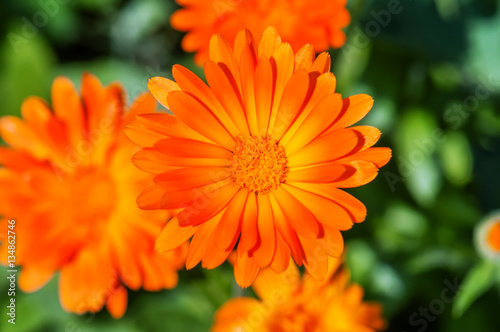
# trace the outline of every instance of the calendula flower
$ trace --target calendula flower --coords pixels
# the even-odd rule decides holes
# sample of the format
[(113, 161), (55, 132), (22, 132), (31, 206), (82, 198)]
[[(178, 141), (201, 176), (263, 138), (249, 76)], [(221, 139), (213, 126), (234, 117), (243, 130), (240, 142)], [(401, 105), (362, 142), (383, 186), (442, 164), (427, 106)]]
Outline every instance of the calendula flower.
[(379, 303), (363, 302), (363, 289), (358, 285), (349, 283), (349, 271), (341, 265), (341, 259), (330, 259), (330, 266), (325, 281), (319, 281), (306, 274), (302, 278), (294, 265), (290, 264), (287, 270), (283, 274), (278, 274), (269, 268), (263, 270), (252, 286), (259, 300), (247, 297), (241, 297), (230, 300), (217, 311), (214, 317), (215, 322), (211, 330), (213, 332), (360, 332), (374, 332), (384, 330), (386, 325), (385, 321), (382, 315), (382, 307)]
[[(0, 118), (0, 135), (8, 145), (0, 148), (0, 213), (4, 218), (0, 224), (3, 240), (0, 250), (0, 257), (3, 264), (9, 263), (9, 256), (15, 256), (15, 265), (23, 266), (18, 281), (21, 290), (31, 292), (41, 288), (58, 270), (60, 302), (64, 309), (76, 313), (97, 312), (105, 305), (113, 317), (118, 318), (124, 314), (127, 302), (126, 286), (134, 290), (141, 287), (151, 291), (174, 287), (177, 283), (177, 270), (183, 267), (187, 247), (181, 245), (174, 251), (162, 254), (154, 251), (154, 241), (169, 216), (166, 211), (143, 211), (136, 206), (135, 199), (143, 187), (152, 180), (151, 175), (137, 170), (130, 162), (130, 158), (139, 149), (123, 135), (123, 127), (139, 114), (154, 112), (157, 103), (151, 95), (145, 94), (139, 97), (127, 113), (124, 108), (124, 90), (115, 83), (104, 88), (94, 76), (84, 74), (80, 98), (68, 78), (58, 77), (52, 85), (52, 109), (40, 98), (29, 96), (22, 105), (22, 118), (7, 116)], [(9, 250), (6, 230), (15, 232), (15, 253)]]
[[(252, 35), (247, 29), (237, 35), (233, 50), (221, 36), (215, 35), (210, 42), (210, 59), (204, 67), (208, 85), (183, 66), (173, 66), (174, 81), (159, 77), (149, 80), (149, 88), (155, 98), (175, 114), (143, 114), (127, 128), (129, 137), (143, 148), (132, 160), (138, 167), (156, 175), (154, 183), (137, 198), (142, 209), (182, 209), (163, 229), (157, 241), (158, 251), (168, 251), (192, 237), (186, 263), (189, 269), (201, 262), (205, 268), (215, 268), (224, 261), (236, 246), (235, 275), (240, 286), (247, 287), (252, 283), (261, 268), (270, 266), (279, 273), (288, 267), (290, 254), (298, 265), (304, 264), (313, 276), (323, 279), (327, 271), (326, 256), (339, 256), (344, 248), (340, 230), (347, 230), (366, 217), (366, 209), (361, 202), (340, 189), (364, 185), (375, 178), (379, 168), (390, 160), (391, 149), (372, 147), (379, 138), (380, 130), (369, 126), (348, 127), (365, 116), (372, 106), (373, 99), (365, 94), (343, 99), (335, 90), (335, 77), (329, 71), (331, 58), (324, 52), (315, 59), (312, 47), (308, 44), (294, 54), (289, 44), (283, 43), (275, 28), (270, 27), (265, 31), (259, 44), (254, 43)], [(319, 256), (325, 258), (324, 263), (312, 265), (310, 259)]]
[(500, 212), (499, 211), (492, 213), (488, 216), (477, 226), (475, 234), (475, 239), (476, 247), (481, 255), (486, 259), (495, 262), (500, 263)]
[(187, 52), (196, 52), (195, 61), (201, 65), (208, 57), (208, 44), (212, 34), (220, 34), (231, 43), (235, 40), (237, 32), (245, 27), (255, 36), (260, 36), (269, 25), (276, 26), (284, 41), (290, 43), (295, 52), (306, 43), (311, 43), (317, 52), (325, 51), (330, 47), (339, 48), (344, 44), (346, 38), (342, 29), (350, 23), (350, 15), (346, 8), (347, 0), (214, 0), (176, 0), (182, 7), (171, 16), (171, 24), (175, 29), (188, 32), (182, 41), (182, 47)]

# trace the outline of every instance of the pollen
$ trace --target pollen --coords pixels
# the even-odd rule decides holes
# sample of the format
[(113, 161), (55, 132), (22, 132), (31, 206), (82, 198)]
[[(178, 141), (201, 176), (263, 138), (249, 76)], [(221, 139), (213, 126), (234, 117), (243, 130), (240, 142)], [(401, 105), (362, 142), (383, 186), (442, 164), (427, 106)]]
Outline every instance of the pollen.
[(487, 241), (490, 247), (496, 252), (500, 252), (500, 220), (498, 220), (489, 230), (488, 232)]
[(229, 167), (234, 182), (242, 187), (258, 194), (266, 194), (277, 189), (280, 184), (285, 182), (288, 170), (286, 156), (284, 148), (278, 144), (275, 140), (268, 137), (253, 136), (246, 138), (240, 135), (236, 140), (236, 144)]

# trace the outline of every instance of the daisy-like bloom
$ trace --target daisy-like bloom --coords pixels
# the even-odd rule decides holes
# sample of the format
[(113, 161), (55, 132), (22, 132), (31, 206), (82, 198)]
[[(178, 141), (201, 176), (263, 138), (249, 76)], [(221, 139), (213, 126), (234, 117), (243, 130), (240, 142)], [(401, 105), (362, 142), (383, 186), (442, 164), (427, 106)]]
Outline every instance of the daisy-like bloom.
[[(132, 160), (138, 167), (156, 175), (154, 183), (137, 198), (142, 209), (182, 209), (164, 228), (157, 241), (157, 250), (168, 251), (192, 237), (186, 263), (189, 269), (201, 262), (205, 268), (215, 268), (224, 261), (236, 246), (235, 277), (242, 288), (250, 286), (261, 268), (271, 266), (277, 273), (286, 269), (292, 256), (297, 264), (304, 264), (313, 276), (323, 279), (327, 272), (326, 256), (339, 256), (343, 250), (342, 231), (365, 219), (366, 209), (361, 202), (340, 189), (364, 185), (375, 178), (379, 167), (387, 163), (391, 155), (390, 149), (372, 147), (379, 138), (380, 130), (369, 126), (348, 127), (365, 116), (372, 106), (373, 99), (365, 94), (343, 99), (335, 90), (335, 77), (329, 72), (330, 60), (328, 53), (322, 53), (315, 60), (313, 48), (308, 44), (294, 54), (289, 44), (282, 42), (276, 30), (271, 27), (265, 31), (259, 44), (255, 43), (250, 31), (242, 30), (236, 39), (233, 50), (221, 36), (215, 35), (210, 42), (210, 59), (204, 67), (208, 85), (183, 66), (173, 66), (174, 81), (159, 77), (151, 79), (148, 85), (154, 97), (174, 114), (144, 114), (138, 116), (138, 121), (128, 126), (128, 136), (143, 148)], [(312, 265), (312, 260), (322, 261)]]
[(479, 224), (476, 229), (475, 236), (476, 247), (481, 255), (488, 260), (500, 263), (500, 211), (498, 211), (493, 213), (486, 217), (484, 221)]
[[(7, 145), (0, 148), (0, 215), (4, 218), (0, 223), (0, 255), (1, 263), (7, 265), (9, 256), (15, 256), (15, 265), (23, 266), (18, 281), (21, 290), (31, 292), (40, 288), (59, 270), (59, 299), (64, 309), (76, 313), (97, 312), (105, 305), (113, 317), (118, 318), (124, 314), (127, 302), (126, 286), (134, 290), (142, 287), (151, 291), (174, 287), (177, 283), (177, 270), (183, 267), (188, 247), (182, 245), (172, 252), (161, 254), (154, 250), (154, 242), (169, 216), (167, 211), (143, 211), (136, 206), (135, 199), (145, 185), (153, 180), (151, 175), (138, 170), (130, 162), (130, 158), (139, 149), (123, 135), (123, 127), (139, 114), (155, 112), (156, 102), (151, 95), (145, 94), (139, 97), (127, 113), (124, 108), (124, 90), (115, 83), (104, 88), (94, 76), (84, 74), (80, 98), (71, 82), (66, 78), (59, 76), (52, 85), (52, 109), (39, 97), (28, 97), (22, 105), (22, 118), (7, 116), (0, 119), (0, 135)], [(7, 240), (8, 230), (15, 233), (15, 252), (10, 251)]]
[(220, 34), (231, 43), (235, 40), (237, 32), (244, 28), (249, 29), (254, 36), (260, 36), (269, 25), (276, 26), (284, 41), (290, 43), (295, 52), (306, 43), (311, 43), (317, 52), (325, 51), (330, 47), (339, 48), (344, 44), (346, 38), (342, 29), (350, 23), (350, 15), (346, 8), (347, 0), (187, 0), (176, 0), (183, 7), (171, 16), (171, 24), (175, 29), (188, 32), (182, 41), (182, 47), (187, 52), (196, 52), (195, 61), (199, 64), (203, 64), (208, 57), (208, 42), (213, 34)]
[(214, 318), (215, 322), (212, 328), (211, 332), (363, 332), (374, 332), (384, 330), (386, 325), (385, 321), (382, 315), (382, 306), (378, 303), (363, 302), (363, 289), (358, 285), (349, 283), (349, 271), (341, 264), (341, 260), (330, 258), (330, 266), (325, 281), (319, 281), (306, 274), (301, 278), (297, 268), (292, 263), (284, 273), (278, 274), (269, 268), (263, 270), (252, 286), (259, 300), (247, 297), (241, 297), (230, 300), (217, 311)]

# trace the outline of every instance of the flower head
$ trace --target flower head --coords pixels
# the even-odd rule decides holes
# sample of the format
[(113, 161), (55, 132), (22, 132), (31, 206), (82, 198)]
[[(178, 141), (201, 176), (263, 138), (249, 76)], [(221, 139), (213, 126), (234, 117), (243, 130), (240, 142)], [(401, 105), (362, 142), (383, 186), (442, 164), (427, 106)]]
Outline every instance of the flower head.
[(386, 323), (382, 316), (382, 307), (379, 303), (362, 302), (363, 290), (359, 285), (349, 283), (349, 272), (341, 264), (340, 259), (330, 258), (330, 265), (325, 281), (318, 281), (307, 274), (301, 278), (297, 269), (292, 263), (284, 273), (278, 274), (269, 268), (263, 270), (252, 286), (260, 300), (244, 297), (237, 298), (230, 300), (217, 311), (214, 318), (215, 322), (212, 328), (211, 332), (231, 332), (236, 331), (249, 332), (372, 332), (384, 330)]
[(188, 52), (197, 52), (195, 59), (201, 65), (208, 57), (208, 42), (213, 34), (220, 34), (231, 43), (235, 40), (238, 31), (246, 27), (255, 36), (261, 35), (266, 28), (271, 25), (276, 27), (280, 32), (283, 40), (291, 44), (292, 48), (296, 51), (306, 43), (311, 43), (317, 52), (326, 51), (329, 47), (340, 48), (345, 42), (345, 35), (342, 29), (350, 23), (350, 15), (346, 8), (346, 0), (271, 0), (176, 0), (183, 8), (172, 14), (171, 23), (174, 28), (183, 31), (189, 31), (182, 41), (182, 48)]
[[(365, 94), (343, 99), (335, 90), (335, 77), (329, 72), (330, 58), (326, 52), (315, 58), (311, 45), (306, 45), (294, 54), (289, 44), (283, 43), (275, 28), (267, 28), (260, 42), (256, 45), (250, 32), (243, 29), (236, 38), (233, 50), (221, 36), (215, 35), (210, 42), (210, 59), (204, 67), (208, 85), (183, 66), (173, 66), (174, 81), (159, 76), (150, 80), (149, 87), (156, 99), (175, 114), (144, 114), (138, 116), (138, 121), (128, 126), (128, 136), (143, 148), (132, 160), (138, 167), (155, 175), (154, 184), (138, 196), (139, 207), (146, 209), (182, 209), (163, 229), (157, 241), (159, 251), (168, 251), (192, 237), (186, 264), (189, 269), (201, 262), (204, 267), (213, 268), (224, 262), (233, 248), (237, 248), (235, 275), (239, 284), (245, 288), (252, 283), (260, 269), (270, 266), (277, 272), (286, 270), (291, 255), (298, 265), (304, 264), (313, 276), (323, 279), (327, 272), (326, 256), (339, 256), (343, 249), (342, 231), (365, 219), (366, 209), (361, 202), (340, 189), (364, 185), (375, 178), (380, 167), (387, 163), (391, 155), (390, 148), (373, 148), (380, 135), (379, 129), (367, 126), (349, 127), (365, 116), (372, 106), (373, 99)], [(322, 263), (312, 264), (315, 259)]]
[(486, 217), (484, 221), (479, 224), (476, 229), (475, 236), (476, 247), (481, 255), (488, 260), (500, 263), (500, 212), (497, 211), (493, 213)]
[[(130, 162), (130, 158), (138, 149), (123, 135), (123, 127), (139, 114), (156, 110), (156, 101), (148, 94), (141, 95), (126, 114), (124, 107), (122, 87), (115, 84), (105, 87), (93, 76), (86, 74), (83, 78), (81, 100), (68, 78), (58, 77), (52, 85), (52, 110), (41, 98), (29, 97), (22, 105), (22, 118), (7, 116), (0, 119), (0, 134), (8, 146), (0, 148), (0, 207), (2, 238), (6, 240), (7, 220), (15, 220), (16, 247), (15, 252), (15, 264), (23, 267), (19, 277), (20, 290), (30, 292), (39, 289), (59, 270), (59, 299), (66, 310), (78, 313), (99, 311), (105, 304), (113, 317), (121, 317), (126, 309), (127, 293), (124, 286), (136, 289), (157, 290), (174, 287), (177, 283), (177, 272), (184, 264), (186, 246), (181, 246), (172, 252), (161, 254), (154, 250), (154, 240), (170, 215), (165, 211), (144, 211), (137, 208), (135, 201), (137, 195), (152, 179), (151, 175), (137, 170)], [(0, 249), (0, 259), (3, 264), (7, 264), (8, 244), (5, 240)]]

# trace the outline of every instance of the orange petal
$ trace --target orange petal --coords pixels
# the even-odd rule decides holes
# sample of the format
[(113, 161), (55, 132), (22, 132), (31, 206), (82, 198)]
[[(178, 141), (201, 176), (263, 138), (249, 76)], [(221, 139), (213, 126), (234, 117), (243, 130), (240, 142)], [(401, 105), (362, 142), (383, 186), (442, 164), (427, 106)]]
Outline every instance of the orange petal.
[(111, 293), (107, 301), (106, 306), (111, 315), (114, 319), (118, 319), (122, 317), (126, 311), (127, 303), (127, 290), (121, 285)]
[(121, 87), (115, 84), (112, 84), (107, 87), (103, 87), (97, 77), (89, 73), (85, 73), (82, 78), (81, 92), (84, 106), (86, 111), (88, 127), (88, 131), (97, 130), (102, 130), (102, 127), (106, 120), (111, 122), (105, 126), (107, 127), (110, 125), (117, 129), (116, 123), (121, 119), (123, 113), (124, 97), (124, 93)]
[(236, 194), (240, 187), (231, 182), (222, 187), (218, 191), (210, 192), (204, 197), (200, 197), (207, 199), (198, 204), (194, 204), (186, 208), (179, 213), (177, 217), (181, 226), (192, 225), (198, 225), (208, 220), (214, 216), (227, 206), (227, 205)]
[(165, 138), (165, 136), (152, 131), (144, 127), (141, 123), (137, 121), (133, 121), (127, 125), (124, 129), (125, 135), (134, 143), (139, 146), (146, 147), (152, 147), (158, 141)]
[(243, 253), (251, 250), (256, 244), (258, 240), (258, 230), (257, 226), (258, 218), (258, 208), (256, 195), (252, 193), (248, 193), (247, 200), (245, 206), (241, 223), (241, 232), (240, 239), (238, 245), (238, 251)]
[(154, 183), (160, 184), (164, 187), (171, 188), (176, 191), (190, 189), (205, 186), (228, 178), (231, 175), (226, 167), (199, 167), (197, 168), (184, 168), (176, 169), (161, 173), (154, 178)]
[(221, 189), (228, 185), (228, 180), (221, 180), (223, 181), (214, 182), (205, 186), (187, 189), (183, 190), (179, 190), (175, 187), (171, 187), (160, 183), (164, 191), (161, 200), (161, 209), (179, 209), (187, 207), (191, 209), (197, 209), (209, 204), (212, 197), (218, 195)]
[(54, 271), (49, 270), (40, 268), (32, 267), (28, 266), (24, 266), (19, 276), (18, 284), (21, 290), (24, 292), (30, 293), (36, 291), (42, 287), (53, 277)]
[(275, 121), (273, 126), (269, 125), (269, 134), (275, 139), (279, 139), (287, 130), (305, 105), (309, 84), (309, 75), (304, 69), (299, 71), (295, 72), (287, 83), (279, 106)]
[(313, 166), (305, 168), (290, 168), (287, 177), (287, 182), (303, 182), (324, 183), (328, 183), (338, 181), (346, 178), (353, 175), (355, 171), (354, 168), (346, 165), (330, 162), (332, 163), (327, 163)]
[(241, 231), (241, 221), (248, 194), (248, 190), (240, 190), (229, 204), (215, 231), (215, 241), (218, 248), (225, 251), (233, 248), (234, 243)]
[(0, 165), (7, 167), (11, 169), (28, 169), (35, 166), (36, 162), (28, 153), (21, 151), (14, 150), (10, 148), (0, 146)]
[(272, 103), (273, 87), (273, 74), (271, 65), (268, 59), (264, 57), (259, 60), (255, 72), (255, 99), (256, 115), (259, 135), (266, 135), (268, 126)]
[(272, 261), (274, 257), (276, 249), (276, 231), (273, 218), (272, 208), (269, 199), (267, 195), (257, 195), (258, 212), (257, 225), (259, 235), (257, 244), (251, 251), (257, 265), (261, 268), (268, 266)]
[(270, 266), (275, 273), (281, 273), (286, 270), (290, 263), (290, 256), (291, 254), (288, 245), (279, 232), (276, 232), (276, 249), (275, 254), (271, 263)]
[(238, 137), (239, 131), (224, 108), (216, 97), (213, 91), (196, 75), (185, 67), (178, 65), (174, 65), (173, 70), (173, 76), (176, 80), (183, 91), (188, 93), (192, 96), (194, 96), (199, 100), (201, 104), (205, 105), (217, 119), (218, 119), (231, 135), (234, 138)]
[(311, 276), (317, 280), (321, 281), (325, 280), (328, 270), (328, 256), (322, 246), (315, 240), (304, 238), (299, 235), (300, 240), (305, 253), (304, 265), (307, 271)]
[(314, 60), (315, 56), (315, 54), (313, 46), (309, 44), (307, 44), (300, 48), (295, 55), (295, 71), (298, 71), (300, 69), (305, 69), (309, 71), (310, 68)]
[(200, 226), (195, 233), (190, 243), (187, 257), (186, 262), (186, 268), (191, 269), (199, 263), (202, 259), (209, 245), (212, 242), (210, 238), (214, 235), (214, 231), (217, 226), (224, 211), (221, 211), (218, 215), (209, 220), (202, 224)]
[(73, 147), (83, 139), (82, 133), (87, 129), (85, 125), (85, 112), (79, 96), (72, 82), (68, 78), (59, 76), (54, 81), (52, 85), (51, 97), (54, 113), (58, 119), (62, 119), (67, 126), (68, 130), (68, 134), (72, 143)]
[(335, 120), (342, 108), (342, 99), (340, 95), (335, 93), (328, 96), (321, 101), (310, 113), (296, 130), (293, 136), (285, 147), (287, 154), (291, 155), (302, 148), (313, 140), (329, 127), (331, 123)]
[(265, 57), (270, 58), (274, 53), (281, 43), (281, 38), (276, 28), (272, 26), (266, 28), (259, 43), (258, 48), (259, 58)]
[(333, 161), (346, 156), (361, 148), (360, 143), (364, 143), (360, 137), (358, 132), (350, 129), (341, 129), (326, 135), (322, 136), (313, 141), (297, 152), (288, 156), (288, 166), (291, 167), (304, 166), (326, 162)]
[(124, 125), (136, 120), (136, 116), (143, 114), (152, 114), (156, 111), (157, 103), (154, 97), (148, 92), (144, 92), (137, 96), (131, 106), (123, 121)]
[[(222, 250), (217, 246), (216, 241), (214, 235), (210, 239), (211, 242), (209, 243), (206, 251), (202, 259), (202, 267), (208, 269), (213, 269), (221, 265), (225, 261), (226, 261), (228, 257), (232, 251), (227, 249), (226, 251)], [(237, 240), (237, 237), (233, 243), (231, 247), (235, 247), (234, 246)]]
[[(211, 39), (209, 46), (209, 59), (215, 63), (220, 64), (222, 68), (227, 68), (232, 75), (234, 82), (239, 87), (240, 78), (239, 69), (233, 51), (225, 39), (219, 34), (214, 34)], [(205, 66), (208, 64), (206, 62)]]
[(294, 70), (294, 53), (289, 43), (282, 43), (275, 51), (270, 59), (271, 67), (273, 68), (274, 76), (274, 92), (273, 101), (269, 123), (268, 129), (274, 127), (279, 106), (286, 86), (293, 74)]
[(355, 161), (345, 162), (345, 164), (356, 169), (353, 175), (335, 182), (334, 180), (335, 184), (338, 188), (349, 188), (358, 187), (366, 184), (374, 180), (378, 173), (378, 167), (372, 163), (358, 160), (360, 161)]
[[(204, 66), (205, 74), (208, 83), (213, 92), (241, 134), (249, 137), (249, 132), (248, 125), (243, 108), (243, 102), (240, 90), (236, 83), (236, 79), (222, 67), (209, 60)], [(239, 83), (239, 75), (238, 77), (238, 85)]]
[(7, 144), (16, 149), (23, 150), (28, 152), (38, 159), (44, 159), (51, 155), (51, 151), (35, 132), (25, 122), (18, 118), (13, 116), (5, 116), (0, 118), (0, 136)]
[(250, 45), (246, 45), (242, 50), (241, 63), (240, 61), (242, 95), (246, 117), (250, 131), (253, 136), (259, 135), (259, 129), (257, 120), (257, 116), (255, 92), (255, 74), (257, 63), (254, 51)]
[(338, 189), (335, 184), (325, 184), (305, 183), (301, 183), (295, 182), (293, 186), (316, 194), (327, 198), (339, 204), (347, 209), (355, 218), (356, 222), (361, 222), (365, 219), (366, 215), (366, 208), (361, 202), (351, 195), (342, 190)]
[(159, 235), (156, 241), (155, 249), (160, 252), (164, 252), (172, 250), (178, 247), (193, 236), (196, 231), (198, 227), (196, 226), (180, 226), (177, 216), (169, 220)]
[[(268, 268), (262, 270), (252, 286), (253, 289), (258, 297), (263, 301), (276, 301), (277, 296), (278, 296), (285, 301), (289, 298), (291, 300), (297, 287), (300, 283), (300, 272), (294, 264), (289, 264), (287, 269), (283, 273), (279, 274)], [(291, 262), (289, 258), (287, 262)]]
[(249, 47), (252, 51), (254, 56), (252, 57), (256, 58), (255, 42), (254, 41), (252, 33), (247, 29), (244, 29), (239, 31), (235, 38), (234, 45), (234, 54), (236, 61), (239, 61), (242, 57), (243, 52), (245, 48)]
[(318, 56), (314, 61), (310, 69), (310, 71), (316, 71), (322, 74), (330, 71), (331, 61), (330, 55), (326, 52), (321, 52)]
[(145, 156), (151, 160), (165, 165), (183, 167), (189, 166), (196, 167), (208, 167), (227, 166), (229, 162), (228, 159), (212, 158), (190, 158), (178, 157), (164, 154), (155, 148), (144, 148)]
[(249, 257), (247, 252), (242, 253), (237, 253), (236, 258), (234, 265), (234, 273), (237, 284), (241, 287), (244, 288), (251, 286), (254, 281), (257, 277), (259, 273), (259, 269), (252, 258)]
[(317, 73), (313, 73), (309, 75), (310, 85), (308, 94), (311, 95), (306, 105), (301, 113), (280, 140), (281, 145), (286, 145), (291, 138), (295, 132), (305, 119), (309, 115), (319, 102), (329, 95), (335, 92), (336, 81), (334, 75), (331, 73), (325, 73), (317, 77)]
[(184, 92), (174, 91), (168, 97), (172, 112), (182, 121), (193, 129), (217, 144), (229, 150), (233, 149), (235, 144), (234, 140), (228, 132), (206, 107), (201, 104), (195, 98)]
[(180, 91), (179, 85), (175, 82), (166, 78), (162, 77), (154, 77), (149, 79), (147, 84), (149, 90), (156, 100), (162, 105), (169, 110), (168, 96), (170, 92), (176, 91)]
[(346, 209), (340, 206), (333, 201), (323, 197), (294, 187), (290, 185), (284, 184), (283, 188), (287, 191), (301, 203), (302, 203), (305, 208), (309, 210), (316, 219), (320, 223), (339, 230), (347, 230), (351, 228), (353, 222)]
[(278, 189), (272, 193), (291, 226), (297, 233), (307, 238), (317, 238), (320, 232), (319, 226), (316, 220), (309, 210), (292, 195), (281, 187), (278, 187)]
[(113, 231), (109, 233), (110, 241), (113, 251), (114, 266), (116, 266), (118, 270), (120, 280), (128, 287), (134, 290), (138, 290), (142, 283), (142, 272), (139, 267), (133, 254), (133, 250), (130, 244), (135, 235), (135, 227), (129, 227), (131, 233), (126, 233)]
[(381, 133), (379, 129), (372, 126), (356, 126), (354, 127), (350, 127), (351, 129), (356, 131), (361, 134), (361, 135), (365, 141), (364, 145), (361, 150), (364, 150), (369, 148), (373, 146), (379, 139), (381, 135)]
[(286, 218), (281, 208), (275, 199), (274, 195), (269, 195), (270, 202), (273, 210), (273, 216), (276, 228), (280, 235), (285, 241), (290, 248), (291, 254), (294, 260), (298, 265), (302, 265), (303, 255), (302, 248), (300, 243), (296, 232), (292, 228)]
[(133, 155), (131, 160), (134, 165), (138, 168), (146, 172), (156, 174), (168, 171), (173, 169), (174, 167), (153, 161), (146, 156), (146, 152), (142, 150)]
[(338, 120), (329, 130), (328, 132), (331, 132), (339, 128), (344, 128), (356, 123), (362, 119), (371, 109), (373, 105), (373, 98), (365, 94), (361, 94), (353, 96), (343, 99), (343, 108)]
[(203, 158), (226, 159), (230, 159), (233, 153), (219, 146), (212, 144), (195, 140), (180, 138), (167, 138), (159, 141), (153, 146), (164, 155), (175, 157), (184, 158)]
[(165, 192), (162, 186), (154, 185), (147, 188), (141, 192), (138, 196), (136, 200), (137, 204), (140, 209), (149, 210), (162, 209), (161, 201), (162, 203), (162, 198)]
[(149, 291), (158, 291), (162, 289), (164, 285), (163, 274), (159, 265), (160, 263), (150, 257), (146, 255), (139, 256), (139, 261), (142, 271), (143, 277), (144, 275), (142, 289)]
[[(214, 332), (226, 332), (245, 331), (250, 321), (251, 313), (259, 313), (263, 312), (267, 314), (266, 309), (259, 301), (253, 298), (242, 297), (232, 299), (227, 302), (216, 312), (214, 317), (215, 323), (211, 331)], [(256, 331), (265, 332), (270, 332), (265, 325), (265, 320), (263, 319), (253, 323), (252, 326)]]
[(346, 161), (359, 160), (366, 161), (370, 162), (374, 164), (379, 168), (387, 164), (391, 158), (392, 152), (390, 148), (382, 147), (376, 147), (370, 148), (359, 152), (355, 154), (342, 159), (342, 161)]

